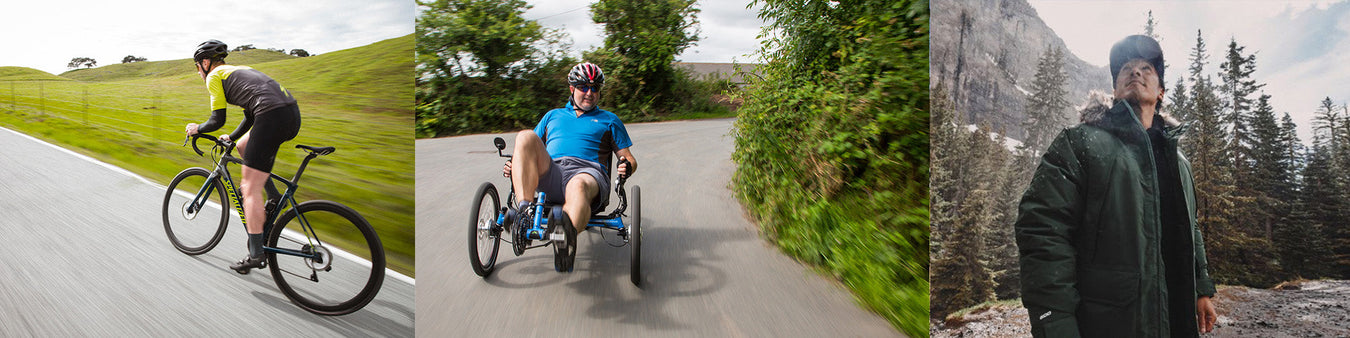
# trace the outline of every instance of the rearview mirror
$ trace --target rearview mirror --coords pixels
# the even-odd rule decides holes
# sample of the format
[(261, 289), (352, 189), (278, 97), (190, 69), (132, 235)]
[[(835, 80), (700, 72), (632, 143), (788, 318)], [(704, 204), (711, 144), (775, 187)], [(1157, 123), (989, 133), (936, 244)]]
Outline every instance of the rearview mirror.
[(500, 137), (496, 137), (494, 140), (494, 144), (496, 148), (500, 151), (503, 150), (506, 146), (504, 139)]

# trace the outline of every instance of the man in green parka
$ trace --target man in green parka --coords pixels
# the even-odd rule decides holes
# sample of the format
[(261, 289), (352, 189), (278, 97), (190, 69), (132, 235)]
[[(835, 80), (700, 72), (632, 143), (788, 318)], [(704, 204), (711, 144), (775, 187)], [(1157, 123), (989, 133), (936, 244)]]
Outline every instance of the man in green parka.
[(1177, 142), (1185, 128), (1159, 112), (1164, 95), (1162, 50), (1153, 38), (1134, 34), (1113, 45), (1109, 61), (1114, 82), (1114, 101), (1110, 107), (1100, 104), (1083, 110), (1082, 124), (1063, 130), (1047, 149), (1020, 203), (1015, 229), (1020, 256), (1022, 296), (1035, 337), (1196, 337), (1211, 330), (1218, 315), (1209, 301), (1216, 289), (1208, 274), (1202, 238), (1196, 224), (1195, 201), (1190, 164), (1178, 151)]

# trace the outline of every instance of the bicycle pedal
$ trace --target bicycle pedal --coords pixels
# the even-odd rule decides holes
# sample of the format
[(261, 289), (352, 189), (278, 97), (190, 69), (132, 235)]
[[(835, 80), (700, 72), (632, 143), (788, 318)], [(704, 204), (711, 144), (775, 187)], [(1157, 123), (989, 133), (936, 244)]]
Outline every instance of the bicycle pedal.
[(564, 234), (556, 233), (551, 233), (548, 238), (550, 241), (559, 242), (565, 242), (566, 238)]

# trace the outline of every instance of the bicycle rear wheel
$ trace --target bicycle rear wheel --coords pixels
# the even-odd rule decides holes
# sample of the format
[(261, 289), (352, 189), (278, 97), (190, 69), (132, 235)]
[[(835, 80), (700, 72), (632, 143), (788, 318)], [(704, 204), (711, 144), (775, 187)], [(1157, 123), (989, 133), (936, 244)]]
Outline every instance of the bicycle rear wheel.
[[(225, 232), (228, 219), (229, 202), (226, 198), (223, 186), (219, 180), (208, 181), (211, 172), (205, 169), (194, 167), (182, 171), (171, 181), (166, 191), (162, 208), (162, 218), (167, 236), (176, 249), (188, 255), (197, 255), (210, 251), (219, 243)], [(206, 203), (193, 206), (193, 199), (209, 185), (210, 189), (206, 191)]]
[[(374, 299), (382, 284), (385, 274), (385, 254), (380, 240), (368, 222), (355, 211), (343, 205), (329, 201), (309, 201), (289, 210), (279, 218), (268, 234), (266, 244), (272, 248), (317, 256), (303, 257), (267, 250), (266, 256), (274, 280), (281, 291), (299, 307), (319, 315), (344, 315), (357, 311)], [(317, 232), (317, 236), (306, 230), (304, 222)]]

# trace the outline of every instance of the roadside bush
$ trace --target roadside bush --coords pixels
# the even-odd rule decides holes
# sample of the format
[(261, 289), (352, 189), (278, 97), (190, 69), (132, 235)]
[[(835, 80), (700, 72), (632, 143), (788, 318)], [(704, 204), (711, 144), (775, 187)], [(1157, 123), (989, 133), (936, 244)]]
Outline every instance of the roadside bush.
[(760, 15), (771, 21), (766, 33), (778, 32), (765, 41), (761, 50), (768, 63), (758, 68), (764, 78), (752, 82), (737, 116), (734, 186), (741, 200), (783, 250), (838, 277), (864, 303), (910, 336), (927, 333), (929, 201), (928, 192), (928, 3), (924, 1), (898, 1), (876, 0), (845, 2), (767, 0)]

